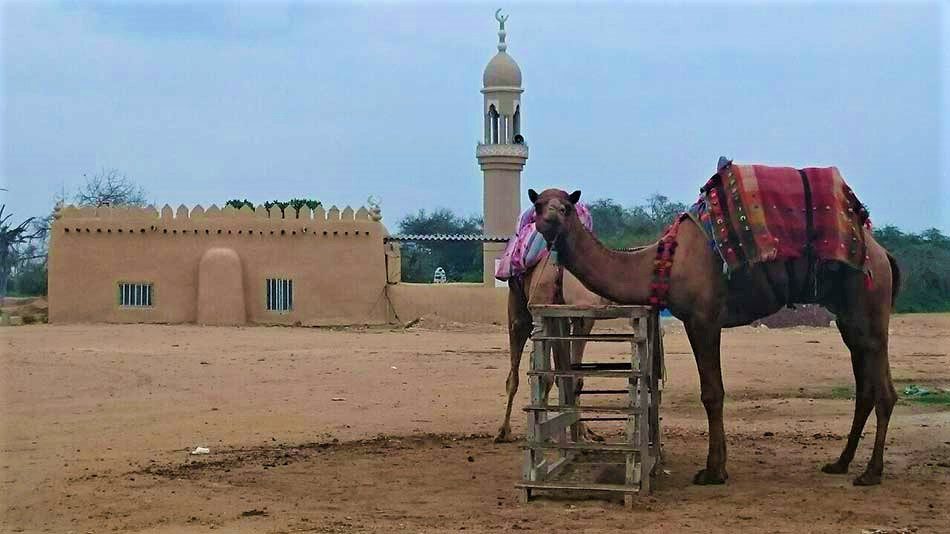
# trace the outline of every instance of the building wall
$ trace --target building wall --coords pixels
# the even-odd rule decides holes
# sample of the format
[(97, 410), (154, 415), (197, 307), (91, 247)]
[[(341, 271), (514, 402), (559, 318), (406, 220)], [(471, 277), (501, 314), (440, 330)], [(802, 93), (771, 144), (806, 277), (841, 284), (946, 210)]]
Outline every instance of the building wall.
[(388, 297), (397, 320), (403, 324), (420, 317), (433, 316), (445, 321), (464, 323), (483, 323), (506, 324), (508, 287), (501, 288), (487, 287), (483, 284), (471, 283), (427, 284), (400, 283), (389, 285), (387, 289)]
[[(52, 226), (49, 260), (49, 317), (51, 322), (145, 322), (184, 323), (197, 321), (200, 261), (209, 249), (233, 250), (239, 259), (247, 323), (321, 325), (386, 323), (390, 318), (385, 294), (386, 274), (383, 239), (387, 232), (380, 222), (371, 220), (368, 210), (302, 210), (299, 215), (288, 207), (286, 219), (275, 206), (269, 214), (262, 208), (188, 209), (181, 205), (175, 214), (167, 205), (160, 214), (154, 209), (62, 208)], [(266, 311), (265, 299), (267, 277), (293, 279), (293, 309), (288, 312)], [(127, 308), (119, 306), (118, 287), (119, 282), (149, 283), (153, 284), (153, 306), (149, 308)]]

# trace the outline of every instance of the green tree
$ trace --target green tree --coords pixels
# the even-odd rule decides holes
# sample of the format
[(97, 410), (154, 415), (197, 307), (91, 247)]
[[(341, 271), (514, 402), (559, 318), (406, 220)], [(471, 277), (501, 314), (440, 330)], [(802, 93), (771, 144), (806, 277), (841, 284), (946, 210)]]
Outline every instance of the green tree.
[(657, 194), (653, 194), (646, 200), (649, 207), (649, 214), (654, 226), (662, 231), (667, 226), (680, 214), (686, 211), (688, 207), (686, 204), (679, 202), (670, 202), (667, 196)]
[(20, 296), (43, 296), (47, 295), (48, 287), (48, 281), (47, 264), (45, 260), (45, 256), (40, 255), (37, 259), (25, 259), (17, 263), (14, 267), (9, 278), (7, 289), (8, 294)]
[[(482, 243), (477, 241), (471, 242), (453, 242), (447, 241), (427, 242), (404, 243), (402, 247), (402, 279), (408, 282), (432, 283), (435, 268), (442, 267), (445, 271), (448, 282), (478, 282), (482, 280)], [(447, 208), (438, 208), (430, 213), (423, 210), (405, 217), (398, 223), (400, 233), (409, 235), (456, 234), (482, 234), (482, 221), (480, 217), (460, 217)]]
[(4, 216), (5, 205), (0, 205), (0, 304), (6, 295), (11, 272), (16, 264), (22, 262), (25, 256), (25, 251), (21, 248), (43, 235), (34, 225), (35, 217), (30, 217), (16, 225), (9, 222), (13, 216), (12, 212)]
[(896, 303), (896, 311), (901, 312), (943, 312), (950, 311), (950, 238), (934, 227), (919, 234), (905, 233), (893, 226), (889, 225), (874, 229), (875, 239), (887, 249), (896, 259), (902, 274), (902, 288)]
[(663, 195), (655, 194), (648, 198), (646, 204), (625, 208), (613, 199), (599, 199), (588, 204), (592, 216), (594, 231), (606, 246), (614, 248), (626, 248), (648, 244), (656, 241), (662, 232), (674, 219), (687, 208), (685, 204), (671, 201)]
[[(314, 199), (293, 198), (286, 201), (273, 200), (264, 202), (263, 207), (269, 211), (272, 206), (277, 205), (281, 211), (282, 215), (286, 216), (285, 211), (288, 206), (292, 207), (298, 212), (304, 206), (308, 207), (312, 210), (323, 205), (321, 202)], [(231, 206), (237, 209), (247, 206), (254, 210), (255, 205), (247, 199), (242, 200), (233, 199), (226, 202), (224, 206)]]

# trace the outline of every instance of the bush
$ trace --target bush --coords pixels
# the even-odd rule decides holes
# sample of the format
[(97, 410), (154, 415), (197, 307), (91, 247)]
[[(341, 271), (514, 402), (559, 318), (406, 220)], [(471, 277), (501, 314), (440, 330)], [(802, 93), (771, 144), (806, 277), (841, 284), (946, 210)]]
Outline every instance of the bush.
[(950, 239), (934, 227), (919, 234), (902, 232), (894, 226), (888, 225), (875, 230), (874, 235), (878, 242), (887, 249), (896, 259), (902, 275), (902, 288), (896, 303), (896, 311), (905, 313), (922, 312), (943, 312), (950, 311)]
[(23, 265), (13, 274), (9, 277), (8, 281), (7, 290), (9, 294), (19, 296), (46, 296), (48, 288), (47, 268), (45, 264), (36, 262)]

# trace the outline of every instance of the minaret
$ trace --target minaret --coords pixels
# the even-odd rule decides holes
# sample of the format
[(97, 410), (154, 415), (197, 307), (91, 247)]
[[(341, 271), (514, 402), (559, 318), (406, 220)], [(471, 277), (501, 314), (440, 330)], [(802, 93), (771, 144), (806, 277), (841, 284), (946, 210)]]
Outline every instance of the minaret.
[[(509, 236), (514, 234), (520, 213), (521, 186), (520, 175), (528, 156), (528, 148), (523, 139), (520, 107), (522, 75), (517, 63), (507, 52), (505, 22), (509, 16), (501, 16), (500, 9), (494, 14), (500, 25), (498, 51), (486, 67), (483, 75), (484, 115), (484, 141), (477, 145), (476, 155), (484, 176), (484, 234), (496, 236)], [(504, 251), (505, 243), (483, 243), (484, 284), (494, 286), (495, 259)]]

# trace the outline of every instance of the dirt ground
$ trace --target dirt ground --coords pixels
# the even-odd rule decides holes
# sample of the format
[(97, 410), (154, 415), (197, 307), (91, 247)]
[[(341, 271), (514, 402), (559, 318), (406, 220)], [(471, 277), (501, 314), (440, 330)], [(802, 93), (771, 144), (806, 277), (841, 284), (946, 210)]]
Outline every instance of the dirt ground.
[[(724, 486), (696, 487), (689, 482), (706, 458), (705, 413), (699, 401), (697, 373), (682, 328), (672, 323), (666, 335), (668, 378), (663, 407), (666, 461), (655, 492), (631, 510), (600, 495), (555, 494), (521, 505), (514, 485), (520, 478), (522, 454), (518, 443), (498, 445), (490, 442), (503, 414), (507, 335), (501, 327), (424, 327), (408, 329), (211, 328), (155, 325), (34, 325), (2, 329), (0, 455), (0, 530), (7, 532), (435, 532), (538, 531), (607, 532), (625, 530), (657, 532), (858, 532), (872, 528), (888, 532), (950, 532), (950, 411), (947, 405), (899, 402), (891, 422), (883, 486), (854, 488), (850, 479), (864, 468), (875, 432), (872, 415), (850, 476), (820, 474), (819, 465), (838, 456), (852, 416), (850, 360), (835, 330), (830, 328), (734, 329), (723, 335), (730, 481)], [(950, 387), (950, 315), (898, 316), (892, 323), (891, 364), (899, 390), (912, 383), (933, 388)], [(590, 349), (588, 360), (618, 354), (617, 345)], [(519, 409), (514, 416), (515, 433), (523, 433), (524, 415)], [(210, 455), (189, 456), (195, 446), (208, 446)], [(524, 386), (517, 407), (528, 401)]]

